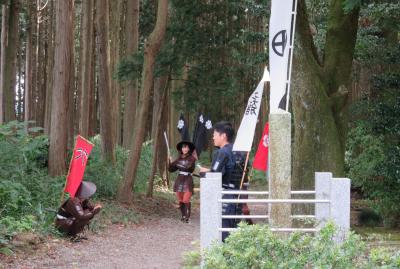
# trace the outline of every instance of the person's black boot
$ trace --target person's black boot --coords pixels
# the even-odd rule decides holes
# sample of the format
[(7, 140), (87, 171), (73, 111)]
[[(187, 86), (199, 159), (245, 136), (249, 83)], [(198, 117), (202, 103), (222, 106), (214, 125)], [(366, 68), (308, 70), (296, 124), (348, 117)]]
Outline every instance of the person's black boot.
[(184, 203), (180, 203), (181, 217), (181, 221), (185, 221), (186, 217), (186, 205)]
[(186, 213), (185, 218), (186, 216), (185, 222), (188, 223), (190, 222), (191, 210), (191, 204), (190, 202), (186, 204), (185, 203), (186, 209)]

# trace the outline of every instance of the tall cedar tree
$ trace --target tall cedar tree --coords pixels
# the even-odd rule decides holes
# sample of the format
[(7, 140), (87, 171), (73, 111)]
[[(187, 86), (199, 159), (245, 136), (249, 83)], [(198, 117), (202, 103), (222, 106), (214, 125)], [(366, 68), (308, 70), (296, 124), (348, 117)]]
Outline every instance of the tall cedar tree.
[(97, 44), (97, 48), (99, 59), (99, 86), (100, 114), (100, 130), (102, 145), (103, 158), (110, 161), (114, 164), (115, 162), (115, 143), (113, 126), (114, 128), (114, 123), (113, 99), (111, 91), (111, 75), (109, 66), (110, 62), (109, 33), (109, 0), (104, 0), (102, 1), (96, 1), (96, 28), (98, 41)]
[(117, 198), (123, 202), (132, 202), (133, 196), (133, 189), (138, 165), (141, 153), (142, 145), (145, 135), (145, 127), (148, 116), (150, 103), (151, 91), (153, 85), (154, 73), (154, 67), (157, 55), (161, 47), (165, 34), (167, 25), (168, 13), (168, 0), (159, 0), (158, 4), (156, 25), (145, 45), (144, 52), (143, 79), (142, 77), (143, 85), (140, 98), (140, 105), (137, 123), (135, 125), (135, 139), (132, 141), (128, 160), (125, 165), (125, 170), (124, 179), (121, 185), (120, 185)]
[(67, 144), (68, 142), (68, 122), (69, 118), (68, 111), (68, 105), (70, 85), (72, 76), (71, 71), (73, 43), (73, 14), (74, 0), (56, 1), (56, 26), (54, 64), (53, 75), (54, 87), (52, 93), (51, 126), (50, 133), (49, 164), (49, 175), (56, 176), (65, 174), (66, 170)]

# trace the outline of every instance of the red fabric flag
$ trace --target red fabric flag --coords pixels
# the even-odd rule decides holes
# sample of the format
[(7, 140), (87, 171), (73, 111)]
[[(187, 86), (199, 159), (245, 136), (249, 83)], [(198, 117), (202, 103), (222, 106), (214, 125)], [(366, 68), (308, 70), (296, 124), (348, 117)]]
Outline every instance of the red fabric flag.
[(258, 147), (253, 163), (253, 168), (258, 170), (267, 171), (268, 167), (268, 157), (269, 137), (269, 123), (267, 122), (264, 129), (263, 134), (259, 143)]
[(78, 189), (82, 181), (88, 157), (94, 145), (87, 140), (82, 137), (78, 135), (76, 139), (76, 142), (69, 168), (69, 171), (66, 179), (66, 183), (64, 191), (69, 193), (71, 197), (74, 197), (76, 192)]

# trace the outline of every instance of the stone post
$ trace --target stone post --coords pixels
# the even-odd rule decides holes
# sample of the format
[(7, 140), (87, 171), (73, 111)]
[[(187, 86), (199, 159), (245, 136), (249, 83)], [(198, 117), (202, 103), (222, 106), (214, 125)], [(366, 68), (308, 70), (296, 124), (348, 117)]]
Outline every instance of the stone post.
[[(320, 200), (331, 200), (331, 189), (332, 173), (328, 172), (315, 172), (315, 189), (316, 193), (315, 195), (315, 199)], [(317, 223), (317, 228), (322, 228), (327, 222), (330, 218), (330, 203), (316, 203), (315, 208), (315, 215)]]
[(222, 197), (221, 193), (222, 189), (222, 173), (206, 173), (206, 177), (200, 179), (200, 237), (201, 253), (206, 248), (210, 247), (213, 241), (221, 242), (221, 233), (219, 230), (222, 226), (222, 206), (219, 201)]
[(331, 191), (330, 195), (331, 199), (330, 208), (331, 217), (334, 221), (338, 228), (338, 234), (335, 238), (337, 242), (344, 241), (346, 234), (350, 228), (350, 192), (351, 184), (350, 179), (346, 178), (333, 178), (331, 182)]
[[(270, 199), (291, 199), (291, 114), (285, 111), (281, 110), (270, 114), (269, 121), (269, 183)], [(269, 221), (271, 226), (276, 228), (281, 227), (289, 228), (292, 226), (291, 215), (291, 204), (269, 204), (269, 213), (270, 217)]]

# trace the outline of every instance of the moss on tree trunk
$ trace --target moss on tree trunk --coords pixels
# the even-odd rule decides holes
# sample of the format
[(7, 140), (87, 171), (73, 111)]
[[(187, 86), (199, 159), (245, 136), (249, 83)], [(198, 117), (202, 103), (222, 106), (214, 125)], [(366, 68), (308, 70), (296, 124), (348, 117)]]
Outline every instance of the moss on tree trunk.
[(293, 89), (291, 93), (291, 98), (294, 121), (293, 160), (292, 189), (311, 189), (314, 185), (314, 171), (330, 171), (335, 177), (344, 176), (344, 159), (347, 118), (347, 92), (346, 88), (349, 83), (350, 75), (358, 24), (358, 9), (344, 15), (343, 8), (343, 1), (331, 1), (325, 49), (324, 60), (320, 61), (317, 55), (310, 29), (304, 0), (298, 0), (298, 15), (296, 29), (296, 38), (293, 74)]

